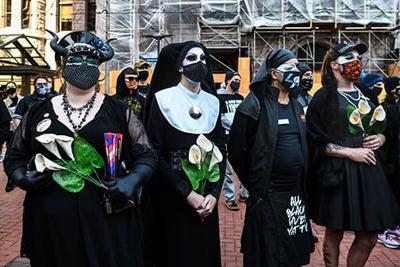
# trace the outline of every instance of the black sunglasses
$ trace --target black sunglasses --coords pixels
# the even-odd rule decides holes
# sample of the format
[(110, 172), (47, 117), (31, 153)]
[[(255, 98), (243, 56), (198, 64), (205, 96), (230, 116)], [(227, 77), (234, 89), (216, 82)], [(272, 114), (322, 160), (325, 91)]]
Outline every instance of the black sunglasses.
[(125, 80), (134, 81), (134, 80), (138, 81), (138, 76), (128, 76), (130, 77), (125, 77)]

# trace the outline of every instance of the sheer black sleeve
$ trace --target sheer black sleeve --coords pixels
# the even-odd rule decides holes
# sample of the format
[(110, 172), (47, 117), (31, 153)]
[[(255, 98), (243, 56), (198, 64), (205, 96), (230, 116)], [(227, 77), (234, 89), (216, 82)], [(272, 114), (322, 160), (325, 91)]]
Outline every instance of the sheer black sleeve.
[(176, 193), (186, 199), (192, 190), (191, 186), (188, 182), (178, 175), (175, 172), (169, 165), (164, 156), (164, 130), (166, 127), (166, 121), (162, 114), (158, 105), (157, 101), (154, 99), (151, 104), (150, 111), (147, 124), (147, 132), (155, 150), (157, 151), (159, 159), (158, 164), (158, 179), (164, 179), (169, 186), (174, 189)]
[(4, 164), (4, 170), (9, 177), (16, 169), (22, 168), (26, 168), (27, 165), (32, 156), (30, 146), (30, 134), (31, 136), (29, 125), (30, 117), (30, 112), (27, 112), (19, 126), (16, 131), (9, 146), (5, 157)]
[(29, 107), (27, 103), (27, 97), (24, 97), (18, 104), (14, 113), (13, 118), (16, 119), (22, 120), (23, 117), (27, 111)]
[(157, 164), (157, 154), (151, 146), (150, 142), (146, 134), (143, 124), (133, 112), (132, 110), (128, 109), (127, 112), (128, 129), (131, 141), (131, 147), (133, 158), (133, 165), (144, 164), (150, 167), (154, 170), (156, 170)]

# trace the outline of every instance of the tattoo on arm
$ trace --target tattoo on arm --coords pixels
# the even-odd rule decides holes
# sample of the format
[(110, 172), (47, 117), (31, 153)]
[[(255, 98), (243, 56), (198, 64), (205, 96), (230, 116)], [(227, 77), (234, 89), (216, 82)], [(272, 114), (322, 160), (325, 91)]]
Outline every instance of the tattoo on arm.
[(333, 153), (338, 151), (341, 150), (345, 149), (346, 147), (341, 146), (336, 144), (330, 143), (325, 147), (325, 152), (328, 153)]

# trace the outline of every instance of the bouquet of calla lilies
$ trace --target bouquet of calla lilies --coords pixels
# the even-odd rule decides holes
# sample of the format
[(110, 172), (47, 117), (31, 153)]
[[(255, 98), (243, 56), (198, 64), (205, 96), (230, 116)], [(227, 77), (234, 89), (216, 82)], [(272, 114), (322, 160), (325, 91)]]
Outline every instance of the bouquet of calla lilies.
[(198, 190), (199, 193), (204, 196), (207, 181), (213, 183), (219, 181), (220, 177), (220, 169), (218, 163), (222, 162), (223, 158), (222, 154), (216, 145), (201, 134), (196, 140), (196, 144), (192, 145), (189, 151), (188, 159), (183, 159), (181, 162), (181, 167), (188, 177), (191, 183), (193, 190)]
[[(82, 138), (77, 135), (73, 138), (69, 136), (50, 134), (43, 134), (35, 138), (40, 143), (58, 159), (53, 161), (40, 154), (36, 154), (34, 160), (37, 172), (42, 172), (49, 170), (53, 171), (52, 177), (61, 187), (70, 192), (74, 193), (79, 192), (84, 188), (85, 180), (91, 182), (97, 186), (101, 187), (105, 187), (98, 175), (95, 169), (100, 169), (104, 167), (104, 160), (92, 146)], [(64, 160), (61, 155), (59, 148), (62, 148), (64, 152), (71, 160)], [(92, 176), (93, 173), (95, 177)]]
[(361, 132), (366, 136), (374, 134), (382, 133), (385, 129), (386, 125), (386, 113), (382, 105), (377, 106), (371, 113), (371, 108), (367, 101), (361, 99), (358, 104), (357, 108), (352, 105), (347, 105), (347, 114), (349, 122), (349, 132), (352, 134), (357, 134)]

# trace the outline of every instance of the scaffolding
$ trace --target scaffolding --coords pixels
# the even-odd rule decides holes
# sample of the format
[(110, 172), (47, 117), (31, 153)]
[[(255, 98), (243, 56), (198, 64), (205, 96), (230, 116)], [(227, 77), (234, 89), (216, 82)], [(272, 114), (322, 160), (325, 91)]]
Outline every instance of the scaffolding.
[[(113, 60), (119, 62), (112, 65), (120, 67), (131, 64), (136, 58), (142, 58), (152, 62), (156, 61), (159, 48), (171, 42), (181, 42), (189, 40), (201, 41), (211, 52), (211, 56), (216, 51), (226, 50), (235, 52), (238, 56), (249, 56), (253, 73), (259, 68), (267, 53), (273, 48), (284, 47), (291, 49), (299, 56), (300, 61), (309, 63), (316, 71), (320, 68), (322, 54), (331, 46), (341, 40), (366, 43), (370, 48), (364, 62), (369, 72), (374, 71), (388, 74), (387, 64), (399, 62), (400, 34), (400, 15), (399, 10), (400, 0), (279, 0), (275, 1), (247, 0), (110, 0), (101, 2), (109, 2), (111, 22), (110, 37), (118, 37), (116, 50), (118, 57)], [(104, 32), (105, 16), (99, 15), (97, 31)], [(160, 42), (152, 38), (144, 37), (154, 35), (171, 35)], [(215, 60), (228, 69), (233, 67), (214, 57)]]

